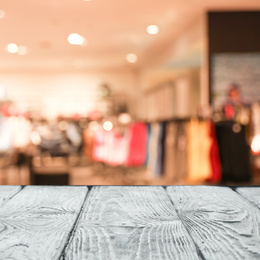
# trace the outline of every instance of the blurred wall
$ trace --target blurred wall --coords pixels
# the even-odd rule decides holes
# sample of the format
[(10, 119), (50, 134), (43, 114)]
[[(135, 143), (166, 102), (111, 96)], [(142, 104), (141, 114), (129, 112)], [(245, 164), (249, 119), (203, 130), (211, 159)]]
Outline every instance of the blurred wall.
[(120, 69), (118, 70), (88, 71), (32, 71), (16, 71), (0, 73), (0, 85), (6, 89), (8, 99), (14, 101), (17, 106), (21, 109), (36, 111), (49, 118), (52, 118), (59, 114), (70, 115), (76, 113), (87, 113), (92, 110), (96, 109), (105, 110), (105, 102), (99, 102), (100, 99), (98, 89), (102, 84), (108, 85), (111, 90), (111, 95), (121, 96), (125, 96), (129, 103), (131, 112), (135, 113), (134, 97), (137, 86), (136, 74), (133, 70), (127, 69)]
[[(35, 110), (48, 117), (54, 117), (58, 114), (86, 113), (94, 109), (98, 109), (105, 110), (105, 104), (98, 102), (97, 90), (100, 85), (105, 83), (110, 87), (113, 94), (126, 97), (128, 101), (130, 113), (139, 119), (146, 119), (147, 110), (146, 93), (152, 89), (159, 87), (171, 80), (177, 80), (181, 77), (184, 81), (187, 74), (189, 83), (191, 88), (196, 87), (196, 104), (208, 104), (207, 58), (205, 54), (207, 46), (205, 14), (201, 14), (199, 17), (195, 17), (192, 23), (179, 28), (179, 33), (178, 37), (172, 38), (168, 36), (161, 42), (147, 50), (145, 54), (140, 58), (137, 65), (117, 69), (103, 70), (85, 70), (81, 69), (63, 70), (51, 70), (41, 69), (29, 70), (10, 70), (0, 72), (0, 85), (6, 88), (9, 99), (14, 100), (19, 107), (31, 110)], [(194, 74), (194, 70), (197, 72), (195, 85), (194, 80), (190, 78), (190, 74)]]
[[(146, 54), (149, 56), (143, 64), (140, 70), (139, 81), (140, 86), (139, 105), (140, 116), (145, 118), (151, 109), (146, 101), (147, 93), (151, 93), (154, 89), (156, 92), (158, 88), (163, 87), (169, 82), (173, 82), (173, 86), (179, 82), (184, 80), (188, 82), (190, 91), (187, 94), (187, 99), (197, 99), (192, 107), (209, 105), (208, 90), (208, 77), (207, 73), (208, 69), (207, 50), (206, 13), (194, 18), (193, 22), (180, 29), (179, 36), (166, 43), (161, 43), (161, 49), (160, 46), (152, 53)], [(163, 100), (161, 105), (165, 105), (166, 99), (161, 99)], [(157, 99), (157, 106), (160, 106), (160, 104)], [(179, 103), (175, 105), (179, 108)], [(172, 102), (176, 102), (173, 99)]]

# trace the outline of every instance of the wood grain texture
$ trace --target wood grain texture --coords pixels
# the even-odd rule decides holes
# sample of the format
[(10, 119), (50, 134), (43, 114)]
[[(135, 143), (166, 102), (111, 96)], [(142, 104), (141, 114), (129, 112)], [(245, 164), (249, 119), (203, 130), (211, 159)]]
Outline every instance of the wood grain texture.
[(5, 203), (0, 209), (0, 259), (12, 259), (23, 260), (21, 259), (44, 260), (49, 259), (54, 260), (59, 258), (67, 242), (87, 193), (87, 187), (62, 187), (40, 186), (27, 186), (12, 199)]
[(241, 187), (236, 189), (236, 191), (241, 195), (252, 203), (260, 209), (260, 187), (250, 187), (248, 188), (244, 187)]
[(162, 187), (142, 186), (105, 186), (103, 187), (93, 187), (89, 194), (74, 234), (65, 252), (63, 259), (83, 260), (84, 259), (113, 259), (117, 260), (148, 259), (199, 259), (195, 246), (182, 223), (178, 217), (174, 208), (166, 192)]
[(0, 207), (5, 203), (11, 198), (17, 194), (22, 188), (21, 186), (0, 186)]
[(221, 260), (226, 259), (260, 259), (260, 219), (259, 210), (253, 206), (243, 198), (235, 192), (228, 188), (224, 187), (190, 186), (172, 186), (166, 189), (175, 207), (180, 218), (196, 244), (199, 251), (204, 259), (217, 259)]

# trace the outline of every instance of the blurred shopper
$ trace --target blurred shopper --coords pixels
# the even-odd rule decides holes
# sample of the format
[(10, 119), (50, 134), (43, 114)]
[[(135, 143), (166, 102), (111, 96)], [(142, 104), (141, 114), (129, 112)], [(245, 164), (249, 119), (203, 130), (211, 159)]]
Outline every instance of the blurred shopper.
[(239, 85), (232, 83), (229, 87), (227, 93), (227, 104), (234, 105), (246, 105), (247, 103), (242, 99), (242, 95), (241, 90), (239, 86)]

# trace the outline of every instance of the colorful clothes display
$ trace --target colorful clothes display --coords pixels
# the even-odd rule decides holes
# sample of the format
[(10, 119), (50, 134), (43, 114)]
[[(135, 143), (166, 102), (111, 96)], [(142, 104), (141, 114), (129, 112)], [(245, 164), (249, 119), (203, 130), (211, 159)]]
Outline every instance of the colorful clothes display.
[(167, 122), (153, 123), (136, 122), (130, 125), (124, 133), (118, 134), (114, 129), (108, 132), (100, 128), (91, 135), (86, 132), (84, 137), (85, 143), (90, 143), (86, 155), (89, 159), (90, 149), (92, 149), (92, 156), (93, 160), (103, 162), (112, 165), (137, 166), (146, 166), (152, 177), (162, 177), (170, 181), (177, 183), (201, 183), (206, 182), (215, 183), (231, 181), (246, 181), (250, 180), (251, 172), (249, 158), (249, 148), (245, 136), (246, 126), (227, 122), (216, 123), (210, 120), (189, 119), (178, 119)]

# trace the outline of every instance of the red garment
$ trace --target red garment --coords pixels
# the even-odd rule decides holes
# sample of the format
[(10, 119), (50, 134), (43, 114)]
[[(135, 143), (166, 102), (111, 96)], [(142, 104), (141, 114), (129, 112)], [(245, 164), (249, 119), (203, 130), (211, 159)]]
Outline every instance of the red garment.
[(129, 148), (128, 155), (126, 163), (127, 166), (135, 165), (136, 166), (140, 166), (145, 164), (146, 158), (147, 139), (148, 135), (147, 125), (146, 124), (141, 122), (137, 122), (130, 126), (129, 131)]
[(226, 104), (224, 108), (225, 112), (225, 115), (227, 119), (233, 119), (235, 115), (235, 111), (232, 105), (228, 104), (227, 105)]
[(221, 181), (221, 163), (219, 154), (219, 150), (215, 132), (215, 126), (213, 122), (211, 122), (210, 125), (210, 136), (212, 139), (212, 144), (210, 150), (210, 159), (212, 170), (212, 175), (210, 179), (209, 180), (210, 182), (214, 182), (215, 183)]

